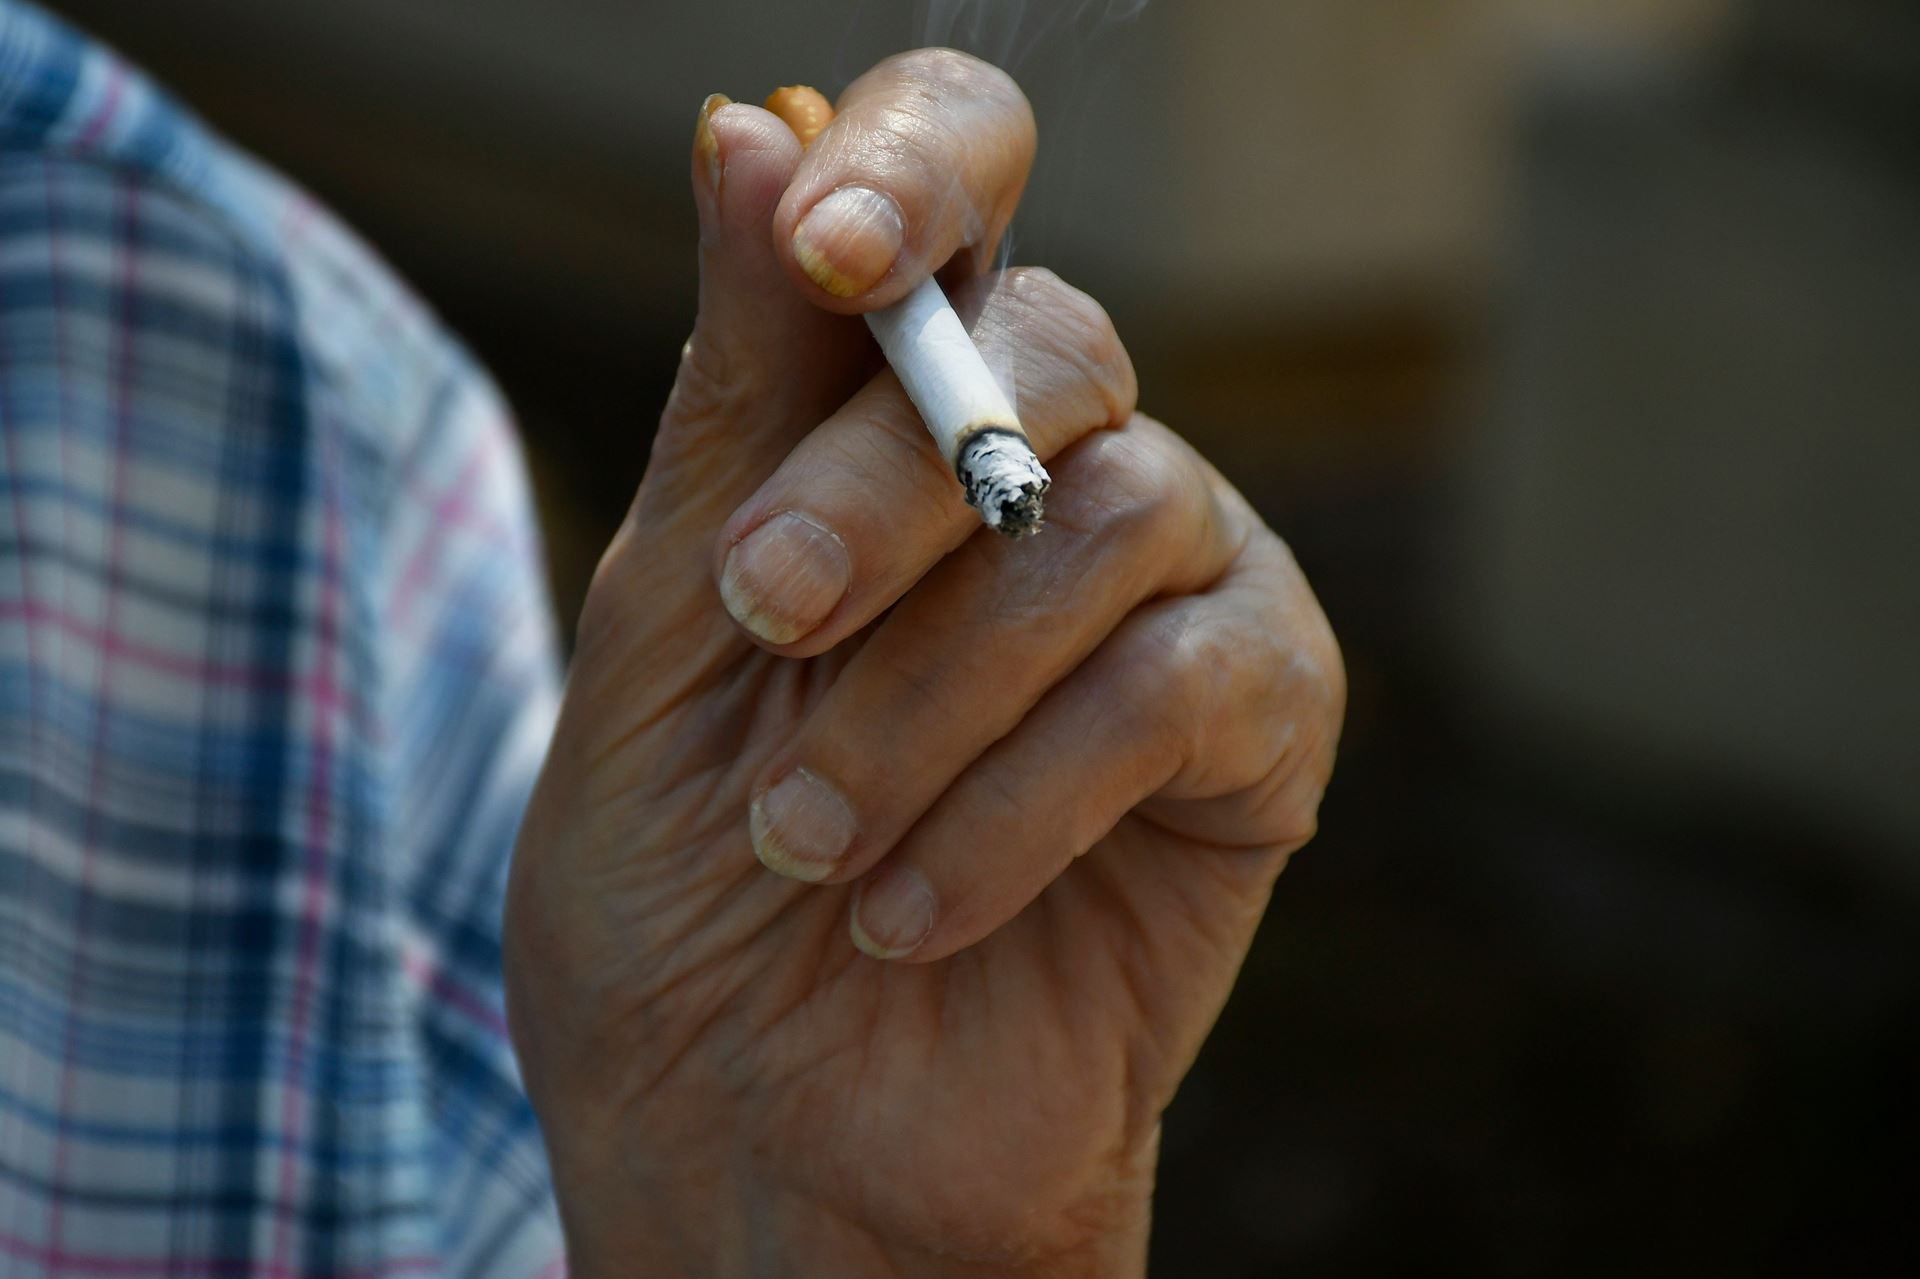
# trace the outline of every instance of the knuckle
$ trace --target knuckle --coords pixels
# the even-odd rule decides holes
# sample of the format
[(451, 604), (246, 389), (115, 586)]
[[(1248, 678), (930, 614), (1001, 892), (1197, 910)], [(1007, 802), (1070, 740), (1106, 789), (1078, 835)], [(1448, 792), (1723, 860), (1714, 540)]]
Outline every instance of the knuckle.
[(1239, 719), (1229, 737), (1240, 744), (1237, 750), (1223, 752), (1217, 766), (1220, 784), (1244, 793), (1253, 816), (1247, 828), (1261, 833), (1262, 842), (1298, 847), (1313, 837), (1318, 805), (1331, 777), (1342, 718), (1334, 702), (1336, 686), (1344, 687), (1336, 657), (1331, 673), (1320, 654), (1297, 642), (1284, 642), (1268, 636), (1258, 660), (1246, 664), (1231, 690)]
[(1131, 359), (1108, 311), (1091, 295), (1067, 283), (1053, 271), (1040, 267), (1013, 268), (970, 286), (984, 292), (980, 305), (994, 332), (1010, 343), (1041, 386), (1058, 386), (1064, 381), (1073, 396), (1084, 401), (1075, 411), (1110, 427), (1122, 425), (1131, 415), (1137, 395), (1137, 379)]
[(1024, 106), (1027, 100), (1013, 78), (1003, 68), (954, 48), (922, 48), (903, 53), (891, 60), (891, 67), (900, 81), (946, 101), (1009, 103), (1016, 101)]
[(1116, 678), (1122, 688), (1138, 690), (1128, 699), (1148, 724), (1187, 747), (1195, 743), (1206, 730), (1227, 674), (1221, 628), (1211, 623), (1203, 611), (1186, 604), (1158, 607), (1138, 616), (1130, 643), (1124, 646)]
[(728, 353), (724, 345), (697, 333), (686, 344), (663, 415), (663, 427), (692, 428), (721, 425), (733, 420), (761, 398), (761, 392), (750, 372)]
[(867, 154), (867, 165), (896, 177), (916, 177), (927, 184), (952, 184), (950, 156), (963, 145), (963, 139), (936, 97), (916, 92), (895, 100), (878, 112), (860, 137)]
[(1348, 680), (1342, 651), (1331, 622), (1285, 543), (1269, 530), (1264, 534), (1278, 554), (1280, 569), (1270, 585), (1270, 600), (1279, 612), (1273, 628), (1279, 670), (1275, 680), (1291, 704), (1311, 708), (1335, 740), (1343, 724), (1348, 694)]
[(1026, 171), (1036, 146), (1036, 129), (1030, 104), (1011, 77), (997, 67), (952, 49), (920, 49), (888, 59), (849, 91), (855, 99), (845, 114), (854, 164), (873, 180), (900, 185), (895, 194), (909, 206), (909, 213), (937, 208), (937, 219), (958, 219), (965, 235), (982, 234), (995, 212), (1010, 212), (1011, 176)]
[(900, 722), (931, 723), (967, 722), (971, 699), (958, 687), (947, 669), (918, 660), (915, 655), (885, 651), (885, 646), (878, 646), (875, 654), (882, 657), (887, 679), (902, 702), (911, 705), (912, 710), (900, 716)]
[(1317, 832), (1320, 805), (1332, 776), (1337, 738), (1324, 724), (1311, 720), (1288, 720), (1283, 742), (1264, 775), (1237, 791), (1243, 812), (1238, 823), (1250, 842), (1293, 850), (1308, 844)]
[(967, 798), (975, 821), (982, 830), (994, 830), (1019, 823), (1032, 807), (1033, 797), (1022, 781), (1003, 760), (989, 758), (979, 762), (970, 771)]
[(1027, 286), (1033, 293), (1033, 305), (1049, 350), (1072, 370), (1096, 396), (1106, 425), (1119, 426), (1131, 415), (1137, 392), (1135, 371), (1108, 310), (1087, 293), (1069, 285), (1048, 271)]
[(875, 117), (880, 128), (910, 142), (934, 141), (954, 148), (970, 142), (975, 130), (961, 127), (961, 117), (974, 115), (983, 108), (1002, 112), (1017, 104), (1019, 114), (1030, 118), (1030, 109), (1016, 83), (1003, 70), (955, 49), (933, 48), (906, 52), (884, 64), (888, 84), (883, 107)]
[(1024, 316), (1046, 327), (1067, 346), (1099, 351), (1118, 344), (1117, 332), (1106, 309), (1087, 293), (1068, 283), (1052, 270), (1044, 267), (1015, 267), (1005, 272), (1000, 279), (1011, 301)]
[(893, 59), (893, 67), (904, 76), (933, 83), (960, 82), (990, 67), (984, 61), (957, 49), (942, 47), (926, 47), (903, 52)]
[(832, 434), (833, 464), (843, 476), (858, 476), (868, 488), (891, 495), (905, 509), (925, 511), (948, 510), (956, 495), (952, 473), (904, 394), (887, 404), (873, 403), (852, 424), (853, 428)]
[(1233, 700), (1249, 665), (1246, 638), (1220, 618), (1198, 608), (1187, 610), (1176, 633), (1167, 642), (1168, 667), (1175, 687), (1182, 690), (1188, 703), (1210, 716), (1218, 707)]
[(1070, 518), (1099, 530), (1104, 537), (1154, 542), (1192, 527), (1203, 515), (1200, 485), (1184, 466), (1146, 435), (1127, 430), (1092, 435), (1073, 451), (1060, 469), (1066, 482), (1060, 485), (1073, 507)]
[(1296, 660), (1306, 692), (1319, 712), (1319, 720), (1327, 727), (1329, 737), (1336, 740), (1344, 723), (1348, 694), (1348, 681), (1343, 655), (1329, 623), (1316, 604), (1315, 609), (1318, 624), (1314, 641), (1297, 652)]

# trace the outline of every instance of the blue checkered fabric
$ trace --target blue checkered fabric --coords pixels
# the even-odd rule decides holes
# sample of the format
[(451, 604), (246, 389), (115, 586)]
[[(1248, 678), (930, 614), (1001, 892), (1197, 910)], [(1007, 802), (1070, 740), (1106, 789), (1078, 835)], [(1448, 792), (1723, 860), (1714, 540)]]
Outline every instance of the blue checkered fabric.
[(510, 843), (557, 704), (556, 650), (523, 472), (502, 403), (469, 359), (368, 253), (293, 187), (225, 146), (125, 64), (33, 8), (0, 0), (0, 1276), (218, 1276), (553, 1275), (564, 1266), (550, 1185), (534, 1121), (517, 1080), (502, 1015), (499, 918)]

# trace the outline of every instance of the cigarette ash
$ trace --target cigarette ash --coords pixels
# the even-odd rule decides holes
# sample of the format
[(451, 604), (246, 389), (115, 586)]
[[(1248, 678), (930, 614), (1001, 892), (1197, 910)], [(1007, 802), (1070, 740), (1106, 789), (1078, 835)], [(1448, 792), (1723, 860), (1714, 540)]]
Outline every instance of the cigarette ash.
[(967, 501), (980, 512), (986, 525), (1013, 539), (1030, 536), (1040, 531), (1043, 518), (1043, 499), (1051, 480), (1024, 436), (1013, 431), (989, 429), (976, 433), (963, 447), (955, 470), (965, 490)]

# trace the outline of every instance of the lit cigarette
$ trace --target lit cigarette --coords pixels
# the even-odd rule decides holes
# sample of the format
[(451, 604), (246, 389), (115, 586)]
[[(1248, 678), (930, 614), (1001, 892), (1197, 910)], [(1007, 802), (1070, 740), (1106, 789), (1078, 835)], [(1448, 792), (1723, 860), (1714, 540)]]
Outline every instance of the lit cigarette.
[[(898, 303), (865, 316), (870, 328), (960, 483), (967, 499), (988, 526), (1010, 537), (1024, 537), (1040, 531), (1044, 499), (1051, 482), (1007, 398), (938, 283), (930, 278)], [(765, 106), (786, 121), (805, 146), (832, 120), (833, 109), (817, 91), (805, 86), (789, 86), (776, 91)]]
[(939, 284), (931, 277), (898, 303), (866, 316), (868, 324), (963, 488), (967, 499), (989, 526), (1013, 538), (1034, 534), (1041, 528), (1043, 496), (1051, 483), (1008, 401)]

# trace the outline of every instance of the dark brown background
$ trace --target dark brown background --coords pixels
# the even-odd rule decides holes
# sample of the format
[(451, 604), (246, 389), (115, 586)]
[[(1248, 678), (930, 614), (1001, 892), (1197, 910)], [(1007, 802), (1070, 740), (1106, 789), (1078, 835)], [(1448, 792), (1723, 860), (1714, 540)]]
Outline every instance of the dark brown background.
[[(1353, 689), (1349, 731), (1319, 840), (1290, 869), (1223, 1023), (1168, 1118), (1154, 1255), (1158, 1274), (1880, 1272), (1911, 1253), (1920, 964), (1913, 945), (1920, 838), (1920, 533), (1917, 529), (1920, 38), (1910, 6), (1888, 0), (1373, 0), (1160, 0), (1132, 21), (1016, 48), (1048, 11), (970, 38), (1012, 64), (1040, 108), (1044, 150), (1013, 257), (1049, 263), (1108, 302), (1141, 367), (1145, 405), (1190, 435), (1252, 495), (1308, 567), (1348, 651)], [(491, 366), (519, 411), (539, 486), (559, 607), (571, 618), (595, 556), (630, 495), (693, 308), (686, 154), (696, 104), (716, 88), (745, 99), (800, 78), (832, 91), (878, 54), (927, 38), (968, 40), (933, 4), (474, 0), (273, 2), (68, 0), (55, 6), (141, 60), (224, 130), (332, 202), (408, 276)]]

